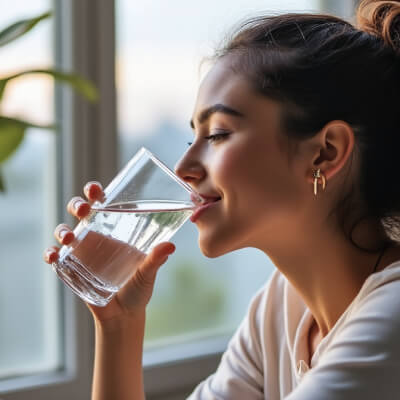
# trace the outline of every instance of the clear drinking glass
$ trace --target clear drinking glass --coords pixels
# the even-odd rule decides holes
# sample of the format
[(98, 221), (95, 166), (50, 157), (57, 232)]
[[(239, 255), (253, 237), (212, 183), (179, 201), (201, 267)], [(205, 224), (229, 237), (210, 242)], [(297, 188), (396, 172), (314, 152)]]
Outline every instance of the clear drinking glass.
[(105, 306), (115, 294), (129, 279), (148, 253), (158, 244), (171, 238), (190, 216), (196, 207), (194, 201), (202, 203), (201, 197), (150, 152), (142, 147), (104, 190), (104, 200), (93, 203), (91, 213), (74, 228), (75, 240), (69, 245), (64, 245), (60, 250), (58, 260), (51, 265), (62, 281), (85, 301), (98, 306)]

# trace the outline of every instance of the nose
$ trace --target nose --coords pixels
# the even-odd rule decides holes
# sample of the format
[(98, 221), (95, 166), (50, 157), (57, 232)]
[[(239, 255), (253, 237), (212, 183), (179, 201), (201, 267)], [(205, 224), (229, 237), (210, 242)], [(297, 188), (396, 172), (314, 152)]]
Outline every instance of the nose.
[(205, 175), (205, 170), (199, 160), (193, 157), (194, 156), (190, 154), (190, 150), (182, 156), (182, 157), (177, 163), (174, 168), (176, 175), (186, 182), (189, 183), (195, 183), (203, 179)]

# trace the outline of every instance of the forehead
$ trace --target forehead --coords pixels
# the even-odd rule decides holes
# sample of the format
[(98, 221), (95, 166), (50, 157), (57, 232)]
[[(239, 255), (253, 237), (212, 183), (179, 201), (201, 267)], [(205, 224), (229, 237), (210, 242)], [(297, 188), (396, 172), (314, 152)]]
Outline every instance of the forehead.
[(267, 126), (276, 131), (280, 129), (280, 124), (282, 111), (282, 107), (280, 103), (256, 91), (253, 87), (248, 78), (237, 72), (231, 67), (232, 61), (229, 56), (225, 56), (217, 61), (204, 78), (199, 88), (194, 113), (194, 119), (205, 109), (216, 104), (222, 104), (234, 109), (243, 114), (248, 122), (257, 125)]
[(282, 104), (256, 91), (253, 87), (248, 78), (237, 72), (231, 67), (232, 62), (227, 55), (217, 61), (209, 71), (203, 80), (199, 88), (193, 118), (194, 120), (204, 110), (216, 104), (223, 104), (238, 111), (244, 115), (244, 119), (248, 127), (251, 127), (253, 132), (273, 138), (277, 141), (279, 147), (283, 152), (287, 147), (286, 136), (281, 134), (282, 110)]
[(218, 103), (224, 104), (244, 110), (249, 102), (256, 99), (257, 95), (252, 89), (247, 79), (243, 76), (233, 71), (229, 57), (224, 57), (217, 61), (209, 71), (203, 80), (198, 91), (195, 109), (198, 111)]

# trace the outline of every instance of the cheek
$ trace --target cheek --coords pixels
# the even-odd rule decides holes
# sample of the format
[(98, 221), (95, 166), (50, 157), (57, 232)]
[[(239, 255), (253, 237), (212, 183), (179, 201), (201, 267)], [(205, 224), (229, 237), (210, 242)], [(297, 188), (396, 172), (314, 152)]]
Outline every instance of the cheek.
[(265, 155), (261, 154), (257, 154), (261, 150), (251, 141), (247, 140), (238, 134), (237, 137), (233, 137), (229, 143), (222, 144), (214, 159), (213, 168), (215, 173), (215, 177), (222, 186), (230, 186), (244, 181), (247, 182), (251, 180), (256, 168), (256, 162), (259, 162), (260, 156), (265, 164)]
[(285, 164), (285, 160), (274, 151), (265, 151), (266, 143), (238, 143), (223, 148), (214, 160), (213, 166), (215, 183), (219, 186), (227, 197), (229, 207), (244, 208), (248, 210), (255, 209), (259, 211), (264, 210), (270, 215), (270, 211), (283, 212), (298, 206), (298, 183)]
[(239, 170), (238, 165), (240, 162), (238, 156), (234, 150), (224, 149), (224, 150), (219, 153), (218, 157), (216, 157), (213, 167), (215, 174), (215, 178), (221, 186), (226, 187), (229, 182), (232, 182), (233, 177), (237, 176)]
[[(270, 168), (267, 155), (260, 148), (249, 143), (243, 143), (237, 142), (222, 149), (214, 160), (213, 168), (214, 170), (214, 178), (217, 184), (231, 196), (235, 194), (241, 198), (245, 192), (247, 196), (259, 190), (265, 190), (263, 183), (267, 183), (265, 179), (267, 172)], [(242, 188), (244, 192), (241, 192)]]

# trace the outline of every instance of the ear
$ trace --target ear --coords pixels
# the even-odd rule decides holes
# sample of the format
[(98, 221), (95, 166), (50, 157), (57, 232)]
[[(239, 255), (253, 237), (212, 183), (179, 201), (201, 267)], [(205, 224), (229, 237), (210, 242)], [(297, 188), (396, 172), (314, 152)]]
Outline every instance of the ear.
[[(340, 120), (334, 120), (325, 125), (323, 129), (315, 136), (314, 135), (313, 140), (312, 170), (316, 170), (320, 169), (328, 182), (341, 171), (342, 171), (352, 153), (355, 142), (354, 134), (353, 130), (349, 124)], [(312, 174), (308, 173), (308, 180), (313, 181)]]

